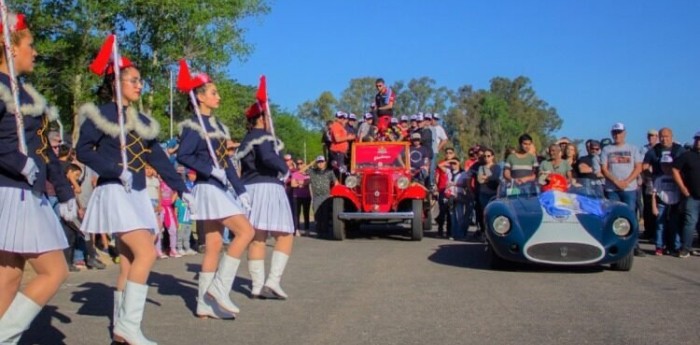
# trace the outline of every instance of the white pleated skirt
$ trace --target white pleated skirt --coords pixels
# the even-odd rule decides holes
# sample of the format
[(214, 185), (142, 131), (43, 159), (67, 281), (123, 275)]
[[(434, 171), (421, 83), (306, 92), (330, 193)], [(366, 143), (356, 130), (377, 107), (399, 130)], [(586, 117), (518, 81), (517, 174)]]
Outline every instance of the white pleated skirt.
[(68, 246), (66, 238), (57, 216), (45, 195), (37, 196), (30, 191), (11, 187), (0, 187), (0, 250), (14, 253), (35, 254), (58, 250), (62, 250)]
[(155, 233), (160, 227), (151, 201), (146, 190), (138, 191), (133, 189), (129, 194), (121, 184), (109, 184), (96, 187), (89, 200), (85, 216), (80, 230), (89, 233), (122, 233), (140, 229), (146, 229)]
[(251, 210), (249, 214), (249, 221), (256, 230), (263, 230), (288, 233), (295, 233), (293, 218), (288, 198), (283, 186), (275, 183), (256, 183), (246, 185), (247, 192), (250, 194), (252, 200), (251, 205)]
[(190, 217), (194, 220), (214, 220), (227, 218), (236, 215), (245, 215), (246, 213), (243, 207), (231, 192), (223, 190), (213, 185), (205, 183), (199, 183), (193, 188), (192, 193), (195, 200), (195, 204), (194, 211), (197, 213), (192, 213)]

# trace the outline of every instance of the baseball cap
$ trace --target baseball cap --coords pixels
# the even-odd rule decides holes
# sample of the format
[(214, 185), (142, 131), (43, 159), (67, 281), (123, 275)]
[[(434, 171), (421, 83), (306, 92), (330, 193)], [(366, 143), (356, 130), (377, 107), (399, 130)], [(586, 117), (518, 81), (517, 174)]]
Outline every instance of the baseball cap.
[(438, 113), (433, 113), (433, 119), (438, 120), (440, 119), (440, 117)]
[(292, 158), (291, 154), (285, 154), (284, 156), (284, 160), (291, 160)]
[(424, 115), (422, 113), (418, 113), (420, 114), (416, 115), (416, 120), (419, 121), (424, 121)]
[(600, 141), (596, 140), (590, 140), (589, 145), (591, 147), (601, 147), (601, 145)]
[(664, 154), (660, 159), (660, 163), (664, 164), (668, 164), (673, 163), (673, 159), (671, 155), (669, 154)]
[(430, 113), (426, 113), (424, 116), (425, 119), (432, 119), (433, 117), (434, 116)]
[(397, 118), (393, 118), (393, 116), (390, 121), (390, 123), (394, 124), (398, 124), (398, 122), (399, 122)]
[(347, 114), (346, 113), (341, 111), (337, 111), (335, 115), (336, 118), (347, 118)]
[(558, 145), (562, 145), (560, 144), (566, 143), (566, 144), (570, 143), (570, 139), (566, 137), (561, 137), (560, 139), (556, 141), (557, 146)]
[(412, 139), (410, 140), (421, 140), (421, 136), (420, 133), (412, 133), (410, 138)]
[(365, 113), (364, 116), (364, 118), (367, 119), (373, 118), (373, 114), (368, 112), (369, 113)]
[(417, 115), (411, 115), (410, 117), (410, 121), (417, 121)]
[(612, 126), (611, 131), (624, 131), (625, 129), (625, 127), (623, 123), (617, 122), (619, 123), (616, 123)]
[(647, 133), (647, 135), (656, 135), (654, 136), (658, 135), (658, 130), (654, 129), (649, 129)]
[(350, 113), (348, 117), (351, 120), (357, 120), (357, 116), (353, 113)]
[(318, 162), (325, 162), (326, 160), (324, 156), (322, 155), (320, 155), (316, 157), (315, 161)]
[(600, 142), (601, 148), (602, 148), (609, 145), (613, 144), (612, 140), (609, 138), (602, 138)]
[(401, 115), (400, 117), (400, 121), (403, 122), (408, 122), (409, 118), (407, 115)]

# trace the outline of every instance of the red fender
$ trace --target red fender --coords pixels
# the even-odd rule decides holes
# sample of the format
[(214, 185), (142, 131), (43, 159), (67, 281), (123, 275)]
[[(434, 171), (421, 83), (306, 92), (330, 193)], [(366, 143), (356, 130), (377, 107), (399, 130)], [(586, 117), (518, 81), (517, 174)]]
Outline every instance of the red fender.
[(341, 197), (350, 200), (355, 206), (358, 211), (362, 209), (361, 205), (360, 200), (352, 190), (346, 186), (341, 184), (337, 184), (331, 188), (330, 195), (332, 197)]
[(416, 183), (412, 183), (411, 185), (398, 195), (397, 200), (397, 204), (402, 201), (406, 199), (415, 199), (424, 200), (427, 196), (427, 189), (421, 185)]

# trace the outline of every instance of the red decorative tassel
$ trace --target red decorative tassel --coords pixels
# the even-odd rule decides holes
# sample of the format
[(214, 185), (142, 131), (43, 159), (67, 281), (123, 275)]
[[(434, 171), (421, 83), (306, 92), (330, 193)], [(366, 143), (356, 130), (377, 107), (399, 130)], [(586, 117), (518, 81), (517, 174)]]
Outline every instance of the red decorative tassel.
[(192, 90), (191, 83), (191, 78), (189, 70), (187, 63), (185, 59), (181, 59), (179, 62), (180, 68), (178, 74), (176, 86), (181, 92), (186, 93)]

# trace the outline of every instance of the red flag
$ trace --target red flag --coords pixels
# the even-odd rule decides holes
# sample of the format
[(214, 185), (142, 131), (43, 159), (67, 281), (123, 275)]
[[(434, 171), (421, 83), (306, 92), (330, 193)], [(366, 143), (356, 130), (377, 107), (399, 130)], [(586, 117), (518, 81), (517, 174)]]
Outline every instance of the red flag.
[(188, 93), (191, 89), (191, 78), (189, 70), (187, 63), (184, 58), (179, 61), (180, 67), (178, 74), (176, 86), (181, 92)]
[(267, 101), (266, 79), (264, 75), (263, 74), (260, 78), (260, 82), (258, 92), (257, 90), (256, 98), (262, 107)]
[(102, 46), (98, 54), (94, 60), (89, 67), (92, 72), (98, 76), (102, 76), (105, 72), (108, 64), (110, 60), (114, 43), (115, 38), (113, 34), (110, 34), (105, 41)]

